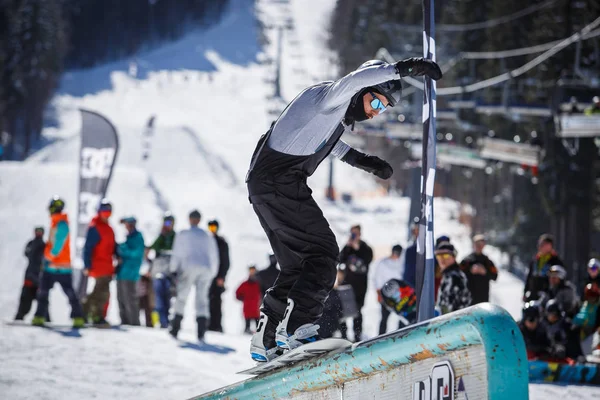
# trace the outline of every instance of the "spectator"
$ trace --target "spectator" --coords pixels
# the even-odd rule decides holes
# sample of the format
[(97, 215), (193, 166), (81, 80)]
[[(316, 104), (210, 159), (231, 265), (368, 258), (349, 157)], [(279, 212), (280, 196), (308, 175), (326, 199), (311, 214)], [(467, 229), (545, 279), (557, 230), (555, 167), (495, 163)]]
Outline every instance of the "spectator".
[(152, 245), (146, 250), (146, 258), (150, 250), (154, 250), (155, 254), (154, 258), (151, 262), (151, 266), (149, 276), (152, 282), (151, 289), (153, 293), (154, 305), (154, 311), (152, 314), (152, 325), (158, 325), (162, 328), (168, 328), (169, 320), (169, 311), (172, 294), (172, 283), (170, 277), (170, 267), (173, 244), (176, 236), (174, 229), (175, 219), (171, 213), (167, 212), (163, 217), (163, 226), (159, 235)]
[(379, 329), (379, 335), (387, 332), (387, 321), (390, 315), (390, 311), (384, 304), (381, 290), (383, 287), (389, 280), (394, 279), (400, 280), (404, 274), (403, 267), (401, 262), (402, 246), (398, 245), (394, 245), (390, 256), (379, 260), (375, 265), (375, 270), (373, 276), (373, 284), (377, 292), (377, 297), (381, 307), (381, 319)]
[(556, 265), (551, 267), (548, 273), (549, 287), (548, 295), (550, 299), (556, 299), (564, 313), (565, 313), (567, 317), (572, 318), (579, 310), (580, 303), (576, 288), (571, 282), (566, 279), (566, 271), (561, 265)]
[[(439, 264), (437, 258), (434, 258), (434, 299), (437, 303), (438, 298), (439, 288), (441, 284), (442, 276), (442, 272)], [(437, 248), (441, 243), (446, 242), (451, 243), (449, 236), (443, 235), (437, 238), (435, 242), (435, 248)]]
[(208, 330), (220, 332), (223, 332), (221, 320), (222, 320), (222, 302), (221, 297), (225, 290), (224, 282), (230, 266), (229, 247), (227, 242), (223, 237), (218, 235), (219, 222), (214, 219), (208, 222), (208, 229), (213, 235), (217, 242), (219, 253), (219, 268), (217, 274), (214, 278), (209, 291), (209, 303), (210, 317), (208, 326)]
[(37, 293), (37, 309), (31, 324), (38, 326), (43, 326), (47, 318), (49, 306), (49, 292), (55, 283), (59, 283), (69, 300), (71, 307), (71, 316), (73, 319), (73, 328), (79, 328), (83, 327), (85, 323), (81, 306), (72, 284), (72, 275), (68, 218), (67, 214), (63, 212), (65, 204), (63, 200), (56, 196), (51, 201), (49, 205), (49, 210), (51, 218), (50, 230), (47, 242), (44, 251), (43, 268)]
[(542, 314), (538, 305), (529, 302), (524, 305), (522, 312), (522, 320), (517, 323), (523, 336), (526, 347), (528, 359), (547, 358), (550, 352), (551, 346), (546, 329), (541, 323), (541, 318)]
[(31, 309), (32, 303), (36, 296), (39, 285), (39, 281), (42, 268), (42, 261), (46, 244), (43, 239), (44, 231), (44, 227), (36, 227), (34, 230), (34, 238), (27, 243), (24, 254), (28, 260), (28, 265), (25, 274), (24, 281), (21, 293), (19, 305), (15, 320), (23, 320), (25, 316)]
[(564, 314), (560, 304), (556, 299), (551, 299), (546, 303), (545, 312), (545, 318), (542, 322), (547, 333), (551, 345), (550, 350), (550, 357), (561, 360), (568, 358), (576, 359), (581, 353), (578, 335), (571, 335), (571, 323), (564, 318)]
[(472, 296), (472, 305), (485, 302), (489, 302), (489, 288), (491, 280), (497, 280), (498, 272), (494, 264), (483, 252), (486, 242), (484, 235), (475, 235), (473, 238), (474, 251), (463, 260), (460, 265), (468, 280), (468, 286)]
[(95, 281), (94, 289), (92, 291), (83, 302), (83, 307), (86, 318), (90, 319), (94, 325), (101, 326), (109, 325), (104, 317), (104, 306), (108, 303), (110, 295), (109, 286), (111, 280), (114, 273), (113, 258), (117, 251), (114, 232), (108, 221), (112, 213), (112, 204), (105, 199), (100, 202), (97, 216), (92, 219), (87, 234), (83, 252), (84, 266), (84, 274), (93, 277)]
[(260, 307), (262, 299), (260, 286), (257, 280), (256, 273), (257, 273), (256, 266), (252, 265), (249, 268), (249, 274), (248, 279), (239, 286), (236, 291), (236, 297), (238, 300), (243, 302), (243, 313), (245, 321), (245, 329), (244, 333), (248, 334), (252, 334), (251, 326), (251, 322), (255, 321), (255, 330), (260, 316)]
[(600, 114), (600, 97), (598, 96), (594, 96), (592, 100), (592, 105), (589, 107), (585, 109), (585, 115), (593, 115)]
[(145, 322), (145, 326), (152, 328), (154, 325), (159, 323), (158, 313), (155, 311), (154, 292), (152, 285), (152, 280), (148, 272), (140, 277), (137, 287), (137, 293), (140, 311), (144, 312)]
[(570, 115), (577, 114), (581, 113), (581, 112), (579, 108), (577, 98), (574, 96), (572, 96), (569, 101), (569, 104), (567, 109), (567, 113)]
[[(368, 275), (369, 265), (373, 258), (373, 253), (371, 248), (365, 242), (361, 240), (361, 229), (360, 225), (356, 225), (351, 228), (349, 240), (341, 252), (339, 258), (340, 263), (344, 265), (343, 271), (344, 273), (344, 284), (349, 284), (354, 290), (358, 311), (358, 315), (353, 319), (354, 341), (357, 342), (361, 340), (362, 330), (362, 317), (361, 310), (363, 306), (367, 289)], [(343, 338), (347, 338), (347, 326), (345, 322), (340, 323), (340, 330)]]
[(437, 305), (441, 313), (445, 314), (465, 308), (471, 305), (471, 294), (468, 288), (467, 277), (461, 270), (456, 261), (456, 252), (454, 246), (448, 242), (440, 242), (435, 251), (435, 255), (441, 270), (442, 276), (438, 293), (437, 301)]
[(547, 275), (551, 266), (556, 265), (564, 266), (564, 264), (554, 249), (554, 238), (548, 234), (542, 234), (538, 241), (538, 251), (534, 259), (530, 262), (524, 290), (524, 298), (528, 291), (532, 293), (544, 292), (548, 293), (549, 284)]
[(137, 298), (136, 286), (140, 276), (140, 269), (144, 255), (145, 247), (143, 236), (136, 228), (136, 219), (133, 217), (128, 217), (121, 220), (128, 232), (125, 242), (118, 245), (118, 250), (120, 261), (116, 271), (117, 285), (117, 295), (120, 313), (121, 324), (138, 326), (140, 325), (139, 314), (139, 306)]
[(269, 266), (266, 268), (257, 272), (257, 278), (261, 288), (261, 292), (263, 296), (269, 288), (273, 287), (274, 284), (279, 274), (279, 270), (277, 266), (277, 260), (274, 254), (270, 252), (269, 257)]
[(176, 274), (177, 293), (175, 305), (175, 315), (171, 322), (170, 334), (176, 338), (180, 329), (186, 302), (190, 290), (194, 287), (195, 291), (197, 335), (199, 341), (203, 341), (207, 326), (207, 319), (209, 315), (208, 298), (209, 289), (213, 279), (217, 274), (219, 266), (219, 254), (216, 239), (198, 226), (201, 219), (200, 211), (194, 210), (189, 215), (190, 229), (182, 231), (178, 234), (173, 246), (171, 262), (171, 270)]
[(578, 313), (573, 320), (573, 324), (581, 328), (581, 338), (584, 339), (598, 331), (600, 328), (600, 314), (599, 310), (600, 306), (600, 291), (597, 287), (590, 283), (586, 285), (584, 292), (584, 302)]
[(595, 286), (600, 290), (600, 260), (596, 259), (597, 258), (593, 258), (589, 260), (587, 268), (587, 273), (588, 275), (586, 281), (586, 285), (591, 284)]
[(406, 326), (413, 324), (417, 321), (416, 307), (417, 301), (414, 288), (409, 285), (404, 281), (396, 279), (390, 279), (385, 283), (381, 289), (382, 304), (388, 308), (392, 312), (396, 313), (400, 317), (399, 329)]
[(418, 223), (413, 223), (411, 226), (411, 243), (408, 248), (404, 252), (404, 271), (403, 280), (414, 288), (416, 285), (416, 274), (417, 252), (417, 244), (419, 232), (419, 227)]

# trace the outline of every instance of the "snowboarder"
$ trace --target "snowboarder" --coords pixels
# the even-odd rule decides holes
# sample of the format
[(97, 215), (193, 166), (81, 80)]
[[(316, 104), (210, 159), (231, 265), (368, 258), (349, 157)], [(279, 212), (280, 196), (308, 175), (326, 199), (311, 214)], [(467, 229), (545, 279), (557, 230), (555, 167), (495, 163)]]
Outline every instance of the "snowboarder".
[(114, 260), (117, 255), (117, 250), (114, 232), (112, 228), (109, 224), (109, 219), (112, 214), (112, 205), (108, 200), (102, 199), (99, 205), (97, 216), (93, 218), (89, 226), (83, 251), (84, 267), (84, 274), (93, 277), (95, 281), (94, 289), (92, 291), (83, 302), (84, 313), (87, 318), (91, 320), (94, 325), (101, 326), (109, 325), (104, 316), (104, 309), (110, 298), (110, 292), (109, 287), (114, 271)]
[(26, 270), (18, 308), (15, 318), (15, 320), (23, 320), (25, 316), (31, 309), (32, 303), (36, 296), (39, 285), (39, 280), (42, 267), (42, 261), (46, 244), (43, 239), (44, 231), (44, 227), (36, 227), (34, 230), (34, 238), (27, 243), (24, 254), (28, 260), (28, 265)]
[(437, 305), (442, 315), (465, 308), (471, 305), (471, 294), (468, 288), (467, 277), (461, 270), (456, 261), (456, 251), (453, 245), (448, 242), (441, 242), (437, 247), (435, 251), (435, 256), (440, 267), (442, 276), (437, 299)]
[(177, 293), (174, 309), (175, 314), (171, 322), (170, 334), (176, 338), (180, 329), (187, 298), (191, 289), (195, 287), (195, 298), (197, 330), (198, 341), (203, 341), (207, 326), (207, 320), (209, 315), (208, 298), (209, 289), (213, 279), (217, 274), (219, 266), (219, 255), (217, 242), (213, 235), (209, 234), (198, 226), (201, 219), (200, 211), (194, 210), (189, 214), (190, 229), (179, 232), (173, 244), (173, 249), (171, 259), (171, 272), (175, 274)]
[(252, 265), (248, 268), (249, 274), (248, 279), (239, 286), (236, 291), (236, 299), (243, 302), (243, 311), (245, 322), (245, 329), (244, 333), (251, 334), (251, 322), (254, 321), (257, 327), (260, 314), (260, 306), (262, 298), (259, 283), (257, 282), (256, 271), (257, 273), (256, 266)]
[(261, 289), (262, 295), (264, 295), (268, 289), (272, 287), (279, 274), (279, 270), (277, 266), (277, 260), (274, 254), (270, 253), (268, 257), (269, 261), (268, 267), (257, 272), (257, 278), (259, 282)]
[(498, 275), (498, 271), (494, 264), (483, 252), (486, 242), (485, 235), (474, 235), (473, 242), (474, 251), (461, 262), (460, 267), (467, 277), (469, 289), (472, 295), (472, 304), (477, 304), (489, 301), (489, 288), (491, 280), (496, 280)]
[(40, 278), (39, 288), (37, 294), (37, 309), (31, 324), (38, 326), (43, 326), (46, 320), (48, 314), (49, 304), (49, 292), (55, 283), (59, 283), (68, 299), (71, 306), (71, 316), (73, 319), (73, 328), (79, 328), (83, 327), (85, 323), (82, 310), (81, 305), (72, 284), (72, 270), (68, 218), (67, 214), (63, 212), (66, 203), (60, 197), (56, 196), (51, 199), (48, 209), (51, 217), (50, 229), (48, 239), (44, 251), (43, 269)]
[[(391, 255), (378, 261), (374, 266), (373, 283), (377, 293), (378, 302), (381, 306), (381, 319), (379, 329), (379, 335), (387, 332), (387, 321), (390, 315), (390, 310), (384, 303), (381, 291), (383, 287), (389, 280), (394, 279), (401, 280), (404, 272), (402, 263), (401, 262), (401, 257), (403, 249), (401, 245), (393, 245)], [(403, 323), (399, 326), (402, 327)]]
[(117, 289), (117, 296), (120, 312), (121, 324), (138, 326), (140, 325), (139, 312), (139, 307), (136, 287), (140, 277), (140, 270), (143, 259), (145, 247), (143, 236), (136, 228), (136, 219), (133, 217), (125, 217), (120, 222), (125, 225), (128, 233), (125, 242), (118, 245), (118, 250), (120, 262), (116, 269)]
[[(343, 284), (350, 285), (354, 291), (358, 312), (353, 321), (354, 341), (357, 342), (361, 340), (362, 330), (362, 315), (361, 310), (364, 304), (367, 288), (369, 267), (373, 257), (373, 250), (361, 238), (361, 225), (356, 225), (351, 227), (349, 240), (340, 253), (339, 260), (342, 265), (342, 269), (344, 276)], [(347, 339), (347, 326), (345, 321), (341, 321), (340, 328), (342, 338)]]
[(210, 317), (208, 326), (208, 330), (220, 332), (223, 332), (221, 320), (222, 320), (222, 301), (221, 297), (225, 290), (225, 279), (230, 266), (229, 247), (227, 242), (222, 236), (218, 235), (219, 223), (215, 218), (207, 223), (208, 229), (213, 235), (217, 242), (219, 253), (219, 268), (217, 274), (214, 278), (209, 291), (209, 303)]
[(372, 118), (399, 102), (401, 93), (400, 77), (427, 75), (437, 80), (442, 77), (441, 69), (434, 62), (420, 58), (412, 58), (392, 64), (377, 60), (366, 62), (355, 71), (334, 82), (323, 82), (307, 88), (291, 102), (265, 135), (261, 137), (254, 152), (246, 179), (250, 201), (267, 236), (281, 269), (278, 279), (265, 295), (258, 329), (251, 342), (251, 356), (258, 361), (267, 361), (279, 355), (278, 345), (283, 349), (295, 348), (306, 342), (318, 339), (318, 328), (314, 323), (321, 315), (324, 302), (333, 286), (336, 274), (336, 260), (339, 253), (336, 239), (320, 209), (312, 197), (306, 180), (326, 157), (331, 154), (382, 179), (389, 179), (394, 171), (389, 164), (377, 157), (361, 153), (339, 140), (346, 129), (356, 122)]
[(549, 285), (547, 274), (551, 266), (556, 265), (564, 266), (563, 262), (558, 256), (554, 248), (554, 239), (552, 235), (548, 234), (542, 234), (538, 240), (538, 251), (534, 259), (530, 262), (524, 290), (524, 299), (527, 292), (536, 293), (541, 291), (547, 293)]
[(168, 329), (169, 321), (169, 311), (171, 300), (171, 290), (170, 267), (172, 248), (176, 235), (174, 230), (175, 220), (173, 216), (170, 212), (166, 212), (163, 217), (163, 224), (161, 232), (155, 241), (146, 251), (146, 258), (150, 250), (154, 250), (155, 254), (154, 259), (149, 261), (151, 265), (149, 276), (152, 284), (148, 289), (150, 292), (149, 301), (154, 299), (154, 310), (151, 315), (153, 326), (159, 324), (161, 328)]

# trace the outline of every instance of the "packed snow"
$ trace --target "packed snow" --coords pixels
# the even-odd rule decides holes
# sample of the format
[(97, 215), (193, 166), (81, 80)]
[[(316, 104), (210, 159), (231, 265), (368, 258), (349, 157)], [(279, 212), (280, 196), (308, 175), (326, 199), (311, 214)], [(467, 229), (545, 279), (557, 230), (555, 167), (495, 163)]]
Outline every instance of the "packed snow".
[[(277, 29), (267, 30), (268, 43), (258, 43), (257, 19), (279, 25), (291, 20), (294, 26), (283, 33), (282, 95), (287, 102), (304, 86), (336, 75), (324, 45), (326, 28), (335, 0), (291, 0), (288, 4), (280, 2), (232, 0), (230, 10), (218, 25), (205, 32), (192, 32), (179, 40), (133, 58), (88, 70), (67, 72), (51, 108), (57, 123), (43, 132), (52, 143), (23, 162), (0, 163), (0, 214), (0, 307), (0, 320), (11, 320), (16, 310), (26, 261), (21, 253), (35, 225), (47, 225), (46, 204), (54, 193), (64, 197), (74, 230), (78, 181), (79, 135), (81, 119), (77, 110), (81, 107), (102, 113), (116, 126), (121, 143), (116, 169), (107, 194), (114, 206), (112, 221), (118, 240), (124, 240), (125, 229), (116, 223), (122, 216), (134, 214), (148, 245), (159, 232), (162, 212), (167, 208), (175, 214), (177, 229), (185, 229), (188, 211), (198, 207), (205, 219), (216, 216), (230, 245), (232, 262), (223, 297), (224, 334), (208, 332), (204, 347), (194, 341), (195, 319), (185, 318), (180, 340), (174, 341), (164, 330), (135, 327), (118, 327), (106, 330), (87, 329), (77, 332), (66, 328), (46, 329), (0, 325), (0, 397), (8, 399), (72, 399), (105, 398), (183, 399), (244, 379), (234, 372), (254, 365), (248, 354), (249, 336), (243, 334), (242, 305), (234, 299), (234, 291), (246, 277), (248, 264), (267, 265), (268, 243), (247, 200), (244, 178), (253, 148), (273, 117), (268, 111), (286, 104), (273, 96), (274, 65), (262, 61), (276, 58)], [(386, 256), (394, 243), (407, 244), (409, 199), (383, 193), (372, 177), (337, 161), (334, 168), (337, 193), (351, 193), (353, 202), (330, 202), (324, 197), (328, 174), (326, 162), (309, 182), (341, 245), (345, 244), (350, 226), (360, 222), (365, 240), (374, 248), (376, 257)], [(461, 256), (470, 252), (470, 229), (458, 223), (460, 204), (446, 199), (435, 200), (435, 235), (450, 234)], [(503, 271), (492, 287), (492, 300), (519, 317), (522, 282)], [(532, 400), (554, 395), (591, 399), (600, 397), (592, 388), (542, 385), (531, 385)], [(70, 324), (68, 302), (58, 287), (51, 292), (50, 313), (55, 324)], [(369, 291), (364, 309), (366, 337), (376, 336), (379, 320), (379, 307), (373, 290)], [(141, 161), (142, 135), (147, 120), (155, 114), (156, 120), (150, 160)], [(115, 291), (111, 286), (112, 298), (107, 319), (116, 326), (119, 322)], [(189, 298), (186, 314), (193, 315), (193, 299)], [(500, 254), (491, 249), (494, 261), (500, 263)]]

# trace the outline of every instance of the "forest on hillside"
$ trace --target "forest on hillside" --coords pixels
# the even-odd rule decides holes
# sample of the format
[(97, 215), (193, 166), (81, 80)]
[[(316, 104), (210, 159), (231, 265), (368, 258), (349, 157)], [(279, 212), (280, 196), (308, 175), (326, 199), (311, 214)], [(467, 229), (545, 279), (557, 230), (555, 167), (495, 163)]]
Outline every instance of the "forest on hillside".
[(0, 0), (0, 146), (3, 150), (0, 159), (22, 159), (29, 153), (31, 148), (40, 138), (43, 122), (44, 111), (65, 69), (89, 68), (104, 62), (121, 59), (137, 52), (177, 38), (190, 29), (207, 27), (219, 20), (228, 3), (227, 0), (55, 0)]

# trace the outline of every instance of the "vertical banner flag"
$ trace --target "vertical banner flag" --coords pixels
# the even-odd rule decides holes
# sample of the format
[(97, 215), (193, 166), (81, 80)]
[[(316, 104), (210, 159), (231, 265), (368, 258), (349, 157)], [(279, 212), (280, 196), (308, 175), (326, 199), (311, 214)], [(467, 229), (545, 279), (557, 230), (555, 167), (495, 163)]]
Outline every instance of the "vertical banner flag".
[[(424, 76), (424, 96), (422, 120), (423, 124), (421, 184), (421, 205), (419, 233), (417, 244), (417, 272), (416, 276), (417, 308), (418, 321), (423, 321), (434, 317), (434, 296), (435, 276), (433, 225), (433, 196), (436, 167), (436, 128), (435, 124), (436, 110), (436, 83), (430, 77)], [(423, 0), (423, 19), (424, 23), (423, 42), (424, 57), (435, 61), (435, 49), (434, 32), (435, 28), (434, 15), (434, 0)]]
[(82, 122), (80, 156), (78, 207), (76, 248), (75, 266), (80, 268), (78, 275), (79, 281), (76, 286), (80, 299), (85, 297), (87, 289), (87, 278), (81, 272), (83, 265), (83, 252), (88, 226), (91, 220), (97, 213), (97, 209), (101, 200), (105, 196), (112, 173), (118, 150), (118, 137), (114, 126), (105, 118), (99, 114), (81, 108)]

